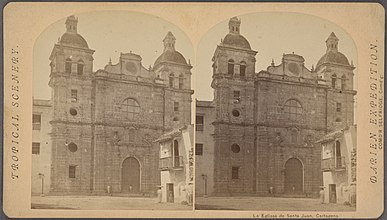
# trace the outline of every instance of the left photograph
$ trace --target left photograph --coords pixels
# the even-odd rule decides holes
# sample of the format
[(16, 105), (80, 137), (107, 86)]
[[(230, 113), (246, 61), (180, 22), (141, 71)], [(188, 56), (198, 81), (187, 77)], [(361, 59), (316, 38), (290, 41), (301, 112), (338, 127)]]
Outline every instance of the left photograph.
[(31, 201), (31, 209), (138, 210), (193, 210), (193, 148), (192, 99), (193, 91), (191, 85), (193, 50), (190, 40), (179, 28), (168, 22), (152, 15), (130, 12), (104, 11), (71, 15), (51, 25), (44, 30), (34, 44), (33, 63), (33, 87)]

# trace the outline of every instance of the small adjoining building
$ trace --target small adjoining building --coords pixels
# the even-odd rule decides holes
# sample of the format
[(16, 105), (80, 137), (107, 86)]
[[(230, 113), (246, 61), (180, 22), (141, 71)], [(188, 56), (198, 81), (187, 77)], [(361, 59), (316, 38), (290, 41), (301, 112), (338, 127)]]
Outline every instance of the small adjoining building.
[(356, 204), (356, 151), (357, 147), (356, 132), (356, 125), (337, 130), (328, 134), (318, 141), (322, 149), (321, 162), (321, 168), (323, 173), (324, 199), (324, 203), (347, 203), (352, 205)]
[(178, 203), (185, 202), (192, 204), (194, 163), (193, 150), (193, 125), (185, 126), (179, 129), (176, 129), (163, 135), (155, 141), (160, 145), (160, 154), (159, 167), (161, 175), (162, 202)]
[(32, 195), (44, 195), (48, 194), (50, 190), (51, 178), (51, 141), (49, 133), (51, 132), (51, 128), (50, 121), (52, 117), (52, 106), (50, 100), (33, 99), (33, 104), (32, 111), (33, 109), (32, 120), (32, 159), (31, 182), (31, 191)]
[(200, 101), (196, 100), (196, 109), (195, 140), (196, 140), (195, 145), (195, 195), (200, 196), (207, 196), (213, 194), (214, 180), (214, 141), (213, 137), (214, 133), (214, 127), (212, 124), (213, 120), (215, 117), (215, 109), (212, 101)]

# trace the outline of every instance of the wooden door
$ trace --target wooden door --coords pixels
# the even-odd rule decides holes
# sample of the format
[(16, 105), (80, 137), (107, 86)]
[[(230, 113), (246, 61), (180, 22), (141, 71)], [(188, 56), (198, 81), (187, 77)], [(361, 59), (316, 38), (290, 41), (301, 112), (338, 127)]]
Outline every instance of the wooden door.
[(133, 157), (127, 157), (123, 162), (122, 167), (121, 192), (128, 193), (136, 193), (140, 192), (140, 165), (137, 159)]

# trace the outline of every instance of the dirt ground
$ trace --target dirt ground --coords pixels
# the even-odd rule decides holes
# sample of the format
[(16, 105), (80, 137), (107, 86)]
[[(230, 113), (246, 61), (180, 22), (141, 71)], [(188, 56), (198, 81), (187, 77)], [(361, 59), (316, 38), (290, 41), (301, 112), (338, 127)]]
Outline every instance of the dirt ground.
[(31, 209), (63, 209), (86, 210), (193, 210), (192, 206), (189, 206), (185, 204), (173, 203), (158, 203), (157, 198), (141, 197), (132, 197), (88, 196), (46, 196), (42, 197), (38, 196), (32, 196), (31, 203)]
[(195, 201), (195, 209), (200, 210), (251, 210), (274, 211), (354, 211), (357, 209), (354, 207), (347, 206), (343, 204), (321, 204), (319, 199), (305, 198), (290, 198), (268, 197), (211, 197), (205, 198), (201, 197), (197, 197)]

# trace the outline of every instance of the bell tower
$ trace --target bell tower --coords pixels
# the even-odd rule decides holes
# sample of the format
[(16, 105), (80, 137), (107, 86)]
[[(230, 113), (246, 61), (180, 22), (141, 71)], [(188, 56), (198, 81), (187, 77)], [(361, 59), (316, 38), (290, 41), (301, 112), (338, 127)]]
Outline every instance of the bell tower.
[(179, 52), (175, 48), (176, 39), (172, 32), (168, 32), (163, 40), (164, 49), (162, 54), (157, 59), (154, 64), (153, 70), (159, 80), (163, 82), (165, 86), (164, 117), (164, 129), (167, 131), (176, 128), (180, 128), (191, 123), (191, 106), (193, 90), (191, 90), (191, 71), (192, 67), (190, 63), (186, 61), (185, 57)]
[(353, 87), (353, 80), (355, 67), (352, 62), (350, 63), (345, 55), (338, 50), (338, 44), (339, 40), (333, 31), (326, 40), (326, 53), (321, 57), (316, 66), (316, 71), (320, 79), (325, 80), (328, 87), (327, 92), (327, 129), (328, 132), (343, 128), (354, 124), (354, 96), (357, 94)]
[(214, 127), (215, 152), (214, 169), (214, 190), (216, 194), (229, 193), (253, 193), (255, 184), (254, 181), (254, 170), (251, 166), (254, 162), (254, 117), (252, 113), (254, 110), (254, 94), (255, 56), (257, 52), (252, 49), (247, 39), (241, 35), (241, 20), (236, 17), (229, 19), (229, 32), (217, 47), (212, 59), (213, 75), (213, 80), (211, 85), (214, 90), (214, 101), (216, 112)]
[(92, 93), (93, 89), (92, 81), (93, 77), (93, 56), (94, 50), (89, 49), (87, 42), (77, 31), (78, 20), (73, 15), (67, 18), (65, 23), (66, 31), (55, 45), (50, 56), (50, 63), (51, 69), (49, 85), (52, 91), (53, 114), (51, 135), (53, 152), (52, 159), (51, 192), (72, 192), (92, 190), (92, 181), (85, 182), (86, 179), (91, 179), (92, 155), (92, 136), (93, 106), (94, 101)]

